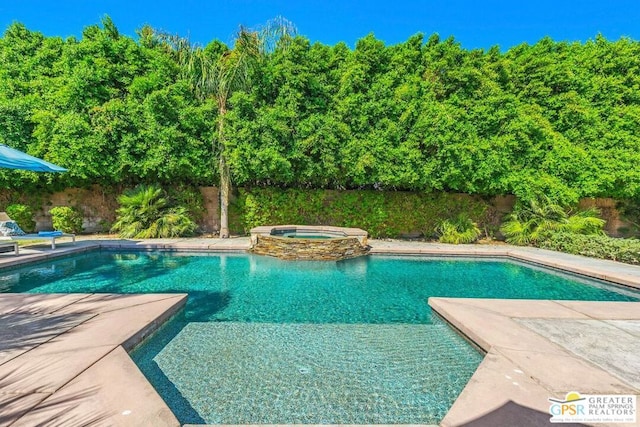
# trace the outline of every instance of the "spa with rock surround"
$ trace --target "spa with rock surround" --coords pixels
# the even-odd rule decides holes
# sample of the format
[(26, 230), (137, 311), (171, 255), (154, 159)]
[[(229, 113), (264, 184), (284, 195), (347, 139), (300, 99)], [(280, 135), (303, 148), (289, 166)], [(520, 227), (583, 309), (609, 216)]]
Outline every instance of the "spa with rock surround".
[(368, 233), (362, 229), (326, 226), (281, 225), (279, 226), (262, 226), (251, 229), (251, 245), (250, 252), (262, 255), (267, 255), (289, 260), (321, 260), (334, 261), (358, 257), (368, 254), (369, 248), (367, 241)]

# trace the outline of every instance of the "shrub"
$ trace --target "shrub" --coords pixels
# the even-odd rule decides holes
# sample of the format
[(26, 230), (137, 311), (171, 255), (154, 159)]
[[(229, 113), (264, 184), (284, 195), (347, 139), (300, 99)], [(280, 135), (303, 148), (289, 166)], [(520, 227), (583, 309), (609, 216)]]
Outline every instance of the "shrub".
[(540, 197), (536, 200), (531, 200), (526, 204), (518, 203), (514, 209), (507, 217), (500, 230), (505, 236), (508, 243), (520, 245), (536, 244), (550, 234), (557, 232), (568, 232), (578, 234), (601, 234), (605, 221), (598, 217), (599, 211), (594, 208), (572, 214), (546, 197)]
[(537, 245), (542, 248), (580, 255), (623, 262), (631, 264), (640, 264), (640, 240), (636, 239), (629, 239), (613, 238), (602, 234), (592, 235), (585, 235), (568, 232), (550, 233)]
[(17, 223), (22, 230), (28, 233), (35, 231), (36, 222), (33, 219), (33, 213), (30, 207), (25, 205), (19, 204), (12, 204), (6, 207), (6, 212), (9, 217)]
[(461, 213), (456, 218), (443, 220), (436, 229), (437, 234), (439, 235), (439, 241), (443, 243), (464, 244), (475, 242), (480, 236), (481, 232), (476, 223), (471, 220), (465, 213)]
[(66, 233), (72, 233), (77, 234), (83, 231), (82, 225), (83, 221), (82, 215), (76, 208), (65, 206), (53, 207), (49, 212), (51, 214), (53, 226), (55, 230), (60, 230)]
[(188, 214), (186, 208), (182, 206), (171, 206), (164, 192), (160, 187), (153, 185), (147, 186), (141, 185), (132, 190), (125, 191), (118, 199), (120, 206), (117, 210), (117, 218), (111, 230), (126, 238), (156, 238), (179, 237), (192, 235), (197, 226)]

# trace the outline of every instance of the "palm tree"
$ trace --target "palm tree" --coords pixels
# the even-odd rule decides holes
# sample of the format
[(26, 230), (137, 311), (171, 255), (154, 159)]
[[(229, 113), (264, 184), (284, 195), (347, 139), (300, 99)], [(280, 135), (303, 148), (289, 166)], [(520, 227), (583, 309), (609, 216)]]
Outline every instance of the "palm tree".
[(258, 30), (251, 30), (241, 26), (235, 37), (232, 49), (217, 42), (211, 49), (199, 47), (192, 48), (185, 39), (175, 39), (171, 40), (174, 49), (192, 85), (195, 94), (200, 100), (214, 99), (218, 109), (216, 140), (212, 141), (214, 150), (218, 156), (220, 179), (220, 238), (229, 238), (228, 219), (228, 206), (231, 183), (230, 171), (225, 150), (225, 121), (228, 108), (228, 101), (235, 91), (248, 89), (251, 84), (251, 71), (269, 56), (276, 48), (284, 48), (296, 31), (293, 25), (283, 18), (276, 18)]

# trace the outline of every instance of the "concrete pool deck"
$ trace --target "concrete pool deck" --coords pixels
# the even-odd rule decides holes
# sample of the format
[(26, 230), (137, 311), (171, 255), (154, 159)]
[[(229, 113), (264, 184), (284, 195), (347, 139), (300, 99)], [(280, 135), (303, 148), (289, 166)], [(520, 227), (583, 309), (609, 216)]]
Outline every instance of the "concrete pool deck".
[(67, 294), (4, 294), (0, 299), (0, 426), (72, 425), (135, 425), (176, 426), (178, 421), (126, 353), (180, 308), (187, 301), (184, 294), (159, 295)]
[[(127, 351), (181, 307), (186, 300), (186, 295), (0, 294), (0, 425), (24, 426), (48, 423), (64, 425), (93, 423), (97, 425), (180, 425), (127, 355)], [(640, 303), (430, 298), (429, 303), (433, 309), (484, 351), (486, 357), (442, 422), (443, 426), (549, 425), (549, 398), (563, 399), (570, 390), (585, 394), (640, 394)], [(565, 270), (640, 288), (640, 267), (543, 250), (502, 245), (452, 245), (418, 242), (369, 240), (372, 254), (399, 254), (429, 256), (467, 256), (506, 257)], [(61, 242), (54, 251), (47, 245), (22, 247), (18, 256), (11, 253), (0, 253), (0, 269), (100, 248), (184, 251), (241, 252), (250, 246), (249, 238), (128, 240), (83, 236), (74, 244)]]

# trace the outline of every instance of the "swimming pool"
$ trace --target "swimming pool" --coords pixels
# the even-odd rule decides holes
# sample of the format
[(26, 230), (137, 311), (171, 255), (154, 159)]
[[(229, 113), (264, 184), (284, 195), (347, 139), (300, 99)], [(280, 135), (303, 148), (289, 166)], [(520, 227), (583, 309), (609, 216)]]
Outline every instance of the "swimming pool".
[(432, 313), (426, 303), (428, 296), (494, 298), (519, 298), (639, 301), (640, 292), (501, 260), (432, 259), (413, 257), (367, 257), (338, 262), (293, 262), (251, 255), (200, 255), (152, 253), (119, 253), (100, 251), (0, 272), (0, 290), (6, 292), (189, 292), (189, 302), (183, 311), (152, 338), (132, 353), (134, 359), (182, 423), (439, 423), (483, 357)]

